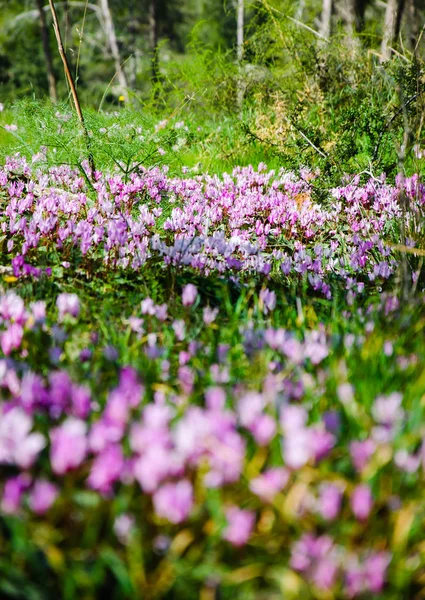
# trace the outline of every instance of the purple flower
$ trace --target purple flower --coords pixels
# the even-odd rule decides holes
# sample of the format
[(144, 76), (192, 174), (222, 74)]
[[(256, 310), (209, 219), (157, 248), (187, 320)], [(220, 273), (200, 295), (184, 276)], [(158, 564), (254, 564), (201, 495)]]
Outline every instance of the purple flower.
[(193, 489), (190, 482), (184, 479), (174, 483), (168, 483), (159, 488), (153, 496), (153, 502), (155, 511), (158, 516), (166, 519), (172, 523), (177, 524), (183, 522), (189, 515), (192, 509), (193, 503)]
[(0, 342), (2, 351), (6, 356), (10, 355), (12, 351), (19, 348), (22, 342), (24, 331), (21, 325), (13, 322), (1, 335)]
[(268, 470), (254, 479), (252, 479), (249, 485), (251, 491), (255, 494), (262, 500), (266, 502), (272, 502), (277, 493), (279, 493), (286, 485), (290, 477), (288, 470), (283, 467), (276, 467)]
[(128, 514), (124, 513), (115, 518), (113, 528), (114, 532), (121, 543), (125, 545), (130, 541), (131, 535), (134, 529), (135, 525), (135, 518)]
[(320, 490), (318, 504), (318, 511), (325, 520), (332, 520), (336, 518), (340, 512), (342, 497), (342, 489), (338, 485), (325, 483), (320, 486)]
[(255, 513), (251, 511), (241, 509), (236, 506), (228, 507), (225, 512), (227, 521), (227, 526), (223, 532), (223, 538), (228, 541), (233, 545), (238, 547), (245, 545), (250, 537), (254, 527), (255, 521)]
[(21, 503), (23, 493), (29, 486), (31, 482), (31, 478), (25, 474), (21, 474), (16, 477), (10, 478), (5, 482), (3, 496), (0, 507), (1, 511), (6, 514), (16, 514), (19, 510)]
[(198, 293), (197, 287), (192, 284), (187, 284), (183, 289), (182, 294), (182, 298), (183, 306), (187, 307), (193, 305), (197, 297)]
[(286, 434), (283, 440), (282, 448), (283, 458), (286, 465), (292, 469), (298, 469), (307, 464), (312, 457), (311, 450), (311, 435), (310, 430), (304, 428), (302, 429), (296, 430)]
[(153, 300), (149, 297), (146, 297), (141, 303), (141, 310), (142, 314), (146, 314), (153, 315), (155, 314), (155, 305)]
[(330, 451), (333, 447), (335, 443), (335, 437), (329, 432), (319, 426), (315, 426), (310, 428), (310, 444), (311, 452), (313, 456), (315, 461), (318, 462), (324, 458)]
[(365, 484), (360, 484), (354, 488), (351, 497), (351, 508), (354, 515), (357, 519), (362, 521), (367, 519), (372, 509), (373, 504), (373, 500), (371, 491), (369, 486)]
[(26, 469), (32, 466), (41, 450), (45, 447), (45, 440), (43, 435), (37, 432), (31, 433), (32, 425), (32, 418), (21, 408), (15, 407), (4, 414), (0, 414), (0, 464), (15, 464), (24, 469)]
[(146, 450), (144, 454), (135, 461), (133, 469), (134, 476), (139, 483), (144, 492), (149, 493), (153, 493), (164, 479), (168, 476), (172, 467), (172, 458), (171, 453), (159, 445), (152, 445)]
[(312, 571), (311, 576), (312, 581), (319, 589), (326, 590), (330, 590), (334, 586), (338, 572), (338, 567), (336, 563), (331, 559), (324, 558), (320, 560)]
[(214, 322), (218, 314), (218, 308), (213, 309), (208, 306), (203, 308), (203, 320), (204, 324), (208, 326), (209, 325)]
[(372, 414), (376, 422), (387, 427), (391, 427), (404, 418), (404, 411), (401, 407), (402, 399), (402, 394), (395, 392), (387, 396), (380, 396), (376, 398), (372, 408)]
[(172, 325), (175, 334), (178, 341), (183, 341), (185, 337), (185, 324), (183, 320), (175, 320)]
[(87, 447), (87, 426), (84, 421), (73, 418), (68, 418), (62, 425), (52, 430), (50, 434), (51, 441), (50, 458), (53, 472), (59, 475), (62, 475), (71, 470), (78, 468), (86, 457)]
[(123, 471), (124, 463), (124, 457), (120, 446), (113, 444), (104, 449), (96, 458), (93, 463), (88, 480), (88, 485), (93, 489), (98, 490), (101, 494), (106, 494), (110, 493), (113, 483), (118, 480)]
[(392, 557), (388, 553), (380, 552), (371, 555), (366, 560), (364, 564), (364, 575), (365, 577), (367, 590), (375, 594), (381, 593), (384, 587), (387, 569)]
[(288, 404), (283, 406), (281, 410), (280, 417), (280, 422), (285, 434), (289, 434), (304, 429), (305, 425), (307, 421), (307, 413), (305, 409), (301, 406), (293, 405)]
[(75, 318), (78, 317), (80, 310), (79, 297), (74, 293), (61, 293), (57, 298), (56, 303), (59, 313), (59, 318), (62, 320), (67, 314)]
[(277, 429), (276, 421), (273, 417), (267, 414), (261, 414), (251, 426), (250, 429), (255, 440), (259, 446), (264, 446), (268, 445), (275, 436)]
[(211, 410), (223, 410), (225, 404), (226, 398), (226, 394), (224, 389), (218, 386), (214, 386), (207, 389), (205, 393), (205, 398), (207, 407)]
[(41, 323), (45, 321), (46, 315), (46, 303), (43, 301), (36, 301), (30, 305), (32, 313), (33, 318), (36, 323)]
[(259, 295), (260, 303), (260, 307), (261, 305), (265, 314), (274, 310), (276, 306), (276, 293), (266, 288), (261, 290)]
[(31, 510), (37, 514), (43, 514), (48, 511), (55, 501), (59, 493), (56, 485), (44, 479), (38, 479), (35, 483), (29, 495), (29, 503)]
[(370, 458), (376, 450), (376, 444), (372, 439), (368, 439), (363, 441), (354, 441), (350, 443), (350, 454), (355, 468), (359, 473), (364, 469), (368, 462)]

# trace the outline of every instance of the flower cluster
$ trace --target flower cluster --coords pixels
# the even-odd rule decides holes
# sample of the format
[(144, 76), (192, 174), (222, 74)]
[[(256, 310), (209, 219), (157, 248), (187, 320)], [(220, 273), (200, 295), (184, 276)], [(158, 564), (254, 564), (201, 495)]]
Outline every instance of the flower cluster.
[[(395, 187), (387, 184), (384, 177), (370, 180), (364, 186), (356, 176), (344, 186), (331, 190), (327, 200), (320, 203), (314, 200), (314, 175), (303, 170), (299, 176), (283, 171), (267, 171), (265, 166), (236, 168), (231, 175), (215, 176), (169, 177), (167, 167), (134, 170), (129, 177), (96, 173), (90, 188), (81, 174), (66, 166), (43, 169), (38, 160), (31, 164), (19, 155), (8, 159), (0, 174), (0, 193), (8, 199), (0, 214), (0, 226), (7, 239), (6, 248), (15, 276), (43, 274), (40, 261), (48, 273), (53, 266), (68, 267), (76, 249), (81, 254), (81, 265), (90, 271), (99, 262), (111, 267), (138, 271), (150, 259), (162, 257), (165, 264), (188, 266), (202, 273), (251, 272), (267, 275), (274, 270), (290, 280), (305, 280), (313, 290), (330, 298), (332, 281), (341, 279), (352, 303), (356, 295), (363, 292), (365, 282), (387, 280), (393, 273), (397, 264), (386, 242), (395, 223), (402, 215), (400, 196), (408, 196), (412, 214), (421, 212), (425, 201), (425, 190), (415, 177), (397, 180)], [(269, 300), (264, 299), (266, 310)]]
[[(420, 423), (405, 436), (406, 404), (400, 392), (377, 395), (368, 408), (359, 404), (355, 385), (341, 380), (333, 400), (324, 404), (327, 410), (316, 410), (325, 401), (327, 385), (334, 386), (329, 370), (336, 341), (322, 328), (297, 333), (273, 327), (270, 321), (240, 328), (238, 344), (248, 362), (264, 360), (268, 369), (255, 386), (238, 378), (226, 344), (219, 343), (208, 370), (198, 356), (211, 357), (211, 338), (221, 331), (214, 323), (217, 310), (204, 305), (196, 341), (192, 337), (191, 321), (199, 300), (198, 287), (188, 283), (181, 292), (182, 319), (172, 319), (172, 306), (144, 298), (134, 316), (123, 320), (143, 357), (145, 373), (157, 366), (156, 377), (148, 381), (131, 366), (120, 368), (116, 386), (81, 385), (71, 374), (73, 367), (58, 369), (58, 356), (66, 357), (66, 339), (80, 328), (81, 304), (76, 294), (60, 293), (50, 314), (42, 300), (28, 305), (13, 291), (0, 297), (0, 337), (5, 358), (0, 361), (0, 463), (3, 467), (1, 512), (7, 516), (28, 511), (38, 516), (60, 508), (67, 486), (90, 489), (108, 501), (129, 487), (150, 503), (153, 521), (161, 528), (203, 520), (202, 498), (218, 491), (223, 506), (216, 527), (222, 541), (239, 548), (264, 535), (261, 515), (266, 509), (275, 511), (275, 533), (279, 536), (295, 520), (304, 531), (299, 539), (286, 538), (290, 554), (281, 558), (310, 585), (320, 590), (342, 589), (344, 597), (353, 598), (367, 591), (378, 594), (384, 587), (392, 557), (391, 543), (364, 535), (375, 511), (405, 511), (402, 495), (388, 497), (378, 480), (389, 481), (381, 466), (392, 464), (391, 487), (396, 491), (413, 474), (423, 477), (425, 450)], [(136, 524), (137, 514), (123, 513), (113, 527), (119, 540), (126, 544)], [(47, 351), (49, 372), (44, 376), (32, 354), (38, 352), (29, 342), (42, 334)], [(264, 287), (257, 304), (258, 314), (274, 315), (276, 302), (272, 292)], [(93, 350), (85, 352), (84, 361), (94, 368), (96, 352), (113, 359), (111, 349), (96, 348), (97, 335), (93, 337)], [(345, 344), (347, 353), (356, 353), (361, 339)], [(341, 519), (348, 525), (344, 534), (337, 525)], [(330, 535), (319, 535), (324, 525), (329, 527)]]

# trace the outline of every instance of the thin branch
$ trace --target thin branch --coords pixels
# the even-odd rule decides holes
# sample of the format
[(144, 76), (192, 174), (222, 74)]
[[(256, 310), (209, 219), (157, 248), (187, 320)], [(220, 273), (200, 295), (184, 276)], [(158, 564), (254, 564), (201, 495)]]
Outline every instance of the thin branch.
[(52, 15), (54, 29), (59, 51), (64, 67), (66, 77), (68, 81), (73, 99), (76, 112), (82, 128), (85, 139), (88, 152), (88, 158), (90, 167), (93, 173), (95, 169), (94, 161), (90, 145), (90, 140), (81, 108), (78, 95), (70, 69), (67, 57), (64, 48), (56, 12), (53, 0), (49, 0), (49, 3)]
[(329, 42), (328, 38), (319, 32), (310, 27), (304, 23), (286, 14), (272, 6), (267, 3), (268, 10), (272, 11), (279, 14), (292, 22), (305, 29), (311, 33), (324, 41)]

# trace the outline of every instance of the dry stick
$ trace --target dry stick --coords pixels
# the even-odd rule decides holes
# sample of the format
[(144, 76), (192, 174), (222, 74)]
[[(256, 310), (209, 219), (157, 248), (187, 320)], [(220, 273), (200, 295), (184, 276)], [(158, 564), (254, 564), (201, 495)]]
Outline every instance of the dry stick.
[(76, 112), (82, 128), (87, 148), (90, 168), (93, 174), (95, 170), (95, 166), (91, 148), (90, 140), (84, 119), (76, 88), (70, 69), (67, 57), (65, 53), (56, 11), (53, 0), (49, 0), (49, 3), (52, 15), (54, 31), (57, 40), (58, 48), (64, 67), (66, 77), (68, 81), (73, 99)]

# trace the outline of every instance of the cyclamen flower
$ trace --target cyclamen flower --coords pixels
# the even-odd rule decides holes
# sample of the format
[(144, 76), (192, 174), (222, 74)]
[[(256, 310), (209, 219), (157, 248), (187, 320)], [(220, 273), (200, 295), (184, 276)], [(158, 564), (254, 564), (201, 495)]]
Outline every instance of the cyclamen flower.
[(318, 511), (325, 520), (332, 520), (336, 518), (340, 512), (342, 497), (342, 490), (340, 486), (333, 484), (322, 484), (320, 487), (320, 491), (318, 503)]
[(376, 398), (372, 408), (372, 414), (376, 422), (386, 426), (391, 427), (404, 418), (404, 411), (401, 407), (402, 399), (402, 394), (395, 392), (387, 396), (380, 396)]
[(261, 475), (251, 480), (249, 486), (251, 491), (264, 501), (268, 502), (272, 502), (277, 493), (279, 493), (286, 485), (290, 477), (288, 470), (283, 467), (276, 468), (273, 468), (266, 471)]
[(255, 522), (255, 513), (247, 510), (241, 509), (235, 506), (230, 506), (225, 512), (228, 525), (223, 532), (223, 538), (235, 546), (242, 546), (246, 544), (252, 533)]
[(20, 296), (13, 292), (9, 292), (0, 297), (0, 316), (4, 321), (8, 321), (12, 323), (17, 323), (20, 325), (24, 325), (28, 316), (26, 311), (24, 302)]
[(373, 500), (371, 491), (369, 486), (365, 484), (359, 484), (353, 491), (351, 497), (351, 508), (355, 517), (359, 520), (363, 521), (367, 519), (372, 509), (373, 504)]
[(130, 515), (125, 513), (120, 515), (115, 519), (113, 527), (114, 532), (119, 540), (123, 544), (127, 544), (130, 540), (132, 532), (135, 526), (135, 519)]
[(4, 414), (0, 414), (0, 464), (15, 464), (24, 469), (26, 469), (32, 466), (41, 450), (45, 447), (45, 439), (43, 435), (37, 432), (30, 433), (33, 425), (32, 418), (21, 408), (15, 407)]
[(13, 323), (1, 334), (0, 342), (3, 353), (8, 357), (14, 349), (18, 349), (22, 342), (24, 331), (21, 325)]
[(57, 486), (47, 480), (41, 479), (36, 481), (29, 495), (29, 503), (31, 510), (37, 514), (44, 514), (54, 504), (59, 492)]
[(31, 477), (26, 474), (22, 474), (7, 480), (4, 486), (4, 490), (2, 500), (0, 506), (0, 511), (6, 514), (15, 514), (19, 511), (21, 504), (23, 494), (30, 485), (31, 483)]
[(335, 560), (335, 549), (332, 538), (326, 535), (316, 537), (311, 534), (304, 534), (294, 545), (292, 549), (290, 563), (292, 568), (303, 573), (318, 587), (325, 590), (331, 589), (335, 582), (338, 571), (338, 566)]
[(266, 288), (261, 290), (259, 296), (260, 302), (263, 308), (265, 314), (274, 310), (276, 306), (276, 293)]
[(209, 325), (214, 322), (218, 314), (218, 308), (213, 309), (208, 306), (203, 308), (203, 320), (204, 324), (208, 326)]
[(356, 470), (360, 472), (364, 469), (373, 453), (375, 452), (377, 446), (374, 440), (368, 439), (363, 441), (354, 441), (350, 443), (350, 453), (353, 464)]
[(114, 444), (109, 446), (98, 455), (93, 463), (88, 480), (88, 485), (93, 489), (98, 490), (101, 494), (106, 494), (110, 493), (113, 483), (118, 480), (122, 472), (124, 465), (124, 457), (120, 446)]
[(46, 317), (46, 303), (43, 301), (37, 301), (33, 303), (30, 306), (34, 320), (37, 323), (43, 323)]
[(190, 514), (193, 504), (193, 489), (191, 483), (186, 480), (181, 480), (176, 483), (169, 483), (164, 485), (157, 490), (153, 496), (153, 503), (155, 512), (158, 516), (166, 519), (172, 523), (177, 524), (183, 522)]
[(61, 293), (57, 298), (56, 304), (58, 308), (59, 312), (59, 318), (62, 320), (67, 314), (75, 318), (79, 316), (80, 308), (79, 299), (77, 295), (73, 293)]
[(86, 457), (87, 448), (88, 444), (86, 435), (87, 431), (87, 426), (84, 421), (73, 418), (69, 418), (60, 426), (52, 430), (50, 434), (51, 442), (50, 458), (53, 472), (59, 475), (62, 475), (71, 470), (78, 468)]
[(384, 587), (387, 569), (391, 561), (391, 557), (386, 551), (373, 554), (366, 559), (364, 566), (364, 573), (366, 584), (366, 590), (376, 594), (381, 593)]
[(198, 291), (196, 287), (192, 284), (188, 284), (183, 288), (182, 297), (183, 306), (187, 307), (193, 305), (198, 295)]

